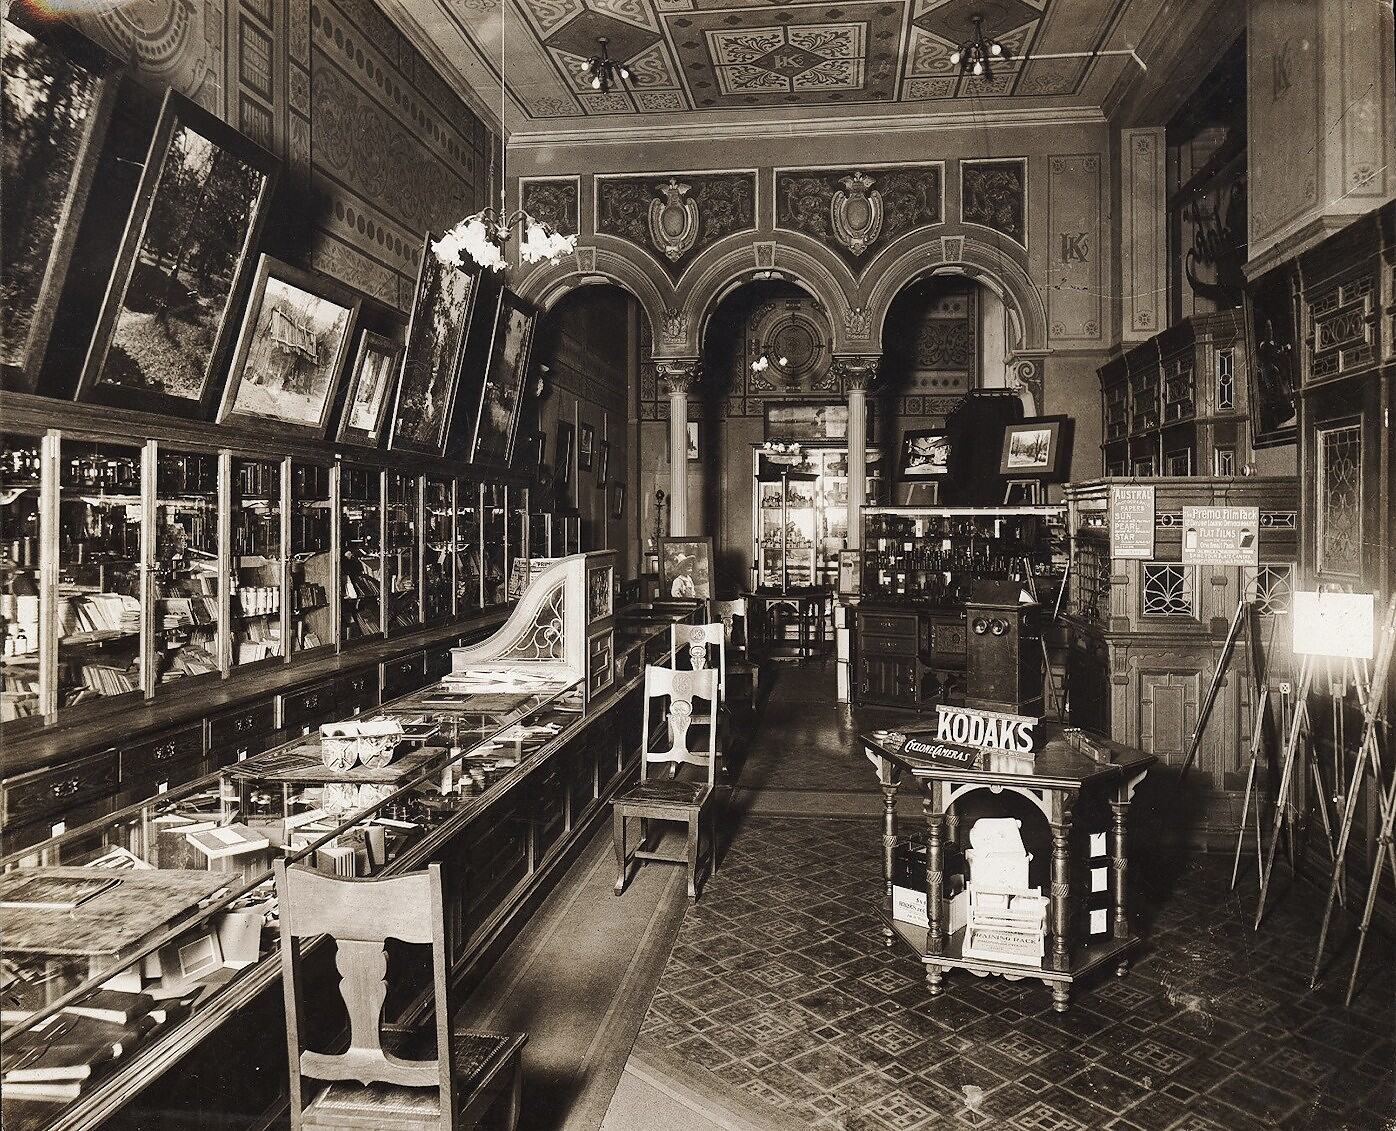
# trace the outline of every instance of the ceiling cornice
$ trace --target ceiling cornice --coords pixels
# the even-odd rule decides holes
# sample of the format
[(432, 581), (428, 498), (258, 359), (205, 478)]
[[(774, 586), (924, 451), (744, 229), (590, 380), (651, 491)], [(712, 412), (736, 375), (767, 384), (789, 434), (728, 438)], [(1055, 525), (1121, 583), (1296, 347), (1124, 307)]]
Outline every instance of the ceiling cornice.
[(638, 144), (669, 141), (746, 141), (766, 138), (813, 137), (876, 132), (883, 133), (1025, 127), (1095, 126), (1105, 124), (1107, 120), (1100, 108), (1074, 107), (1066, 109), (1036, 108), (1011, 108), (953, 112), (773, 120), (729, 121), (714, 123), (699, 121), (656, 123), (648, 126), (630, 122), (605, 126), (553, 127), (536, 131), (516, 129), (508, 137), (511, 150), (569, 145)]

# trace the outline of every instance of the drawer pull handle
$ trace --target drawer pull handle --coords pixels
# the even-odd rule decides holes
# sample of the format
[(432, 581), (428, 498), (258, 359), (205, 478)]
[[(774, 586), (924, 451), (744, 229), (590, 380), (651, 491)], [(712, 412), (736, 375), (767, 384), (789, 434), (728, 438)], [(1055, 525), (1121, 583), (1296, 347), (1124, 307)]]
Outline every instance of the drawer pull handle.
[(51, 793), (54, 798), (61, 798), (71, 796), (79, 791), (81, 784), (81, 778), (73, 778), (54, 784), (51, 788)]
[(174, 757), (177, 749), (176, 743), (172, 740), (154, 748), (153, 754), (155, 761), (166, 761)]
[(318, 695), (304, 696), (301, 702), (302, 707), (307, 710), (316, 708), (319, 703)]
[(253, 724), (253, 720), (251, 716), (247, 716), (239, 718), (235, 722), (235, 732), (240, 733), (250, 729)]

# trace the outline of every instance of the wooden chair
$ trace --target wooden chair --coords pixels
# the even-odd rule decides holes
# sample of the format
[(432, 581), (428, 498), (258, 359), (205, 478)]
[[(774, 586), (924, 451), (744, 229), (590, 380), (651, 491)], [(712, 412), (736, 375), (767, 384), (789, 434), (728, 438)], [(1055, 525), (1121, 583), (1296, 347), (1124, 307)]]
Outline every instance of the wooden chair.
[[(315, 1128), (459, 1128), (475, 1126), (496, 1102), (507, 1105), (503, 1127), (516, 1128), (521, 1090), (521, 1052), (527, 1034), (485, 1034), (456, 1030), (451, 1000), (441, 866), (433, 862), (426, 871), (373, 880), (338, 879), (279, 859), (275, 864), (290, 1075), (291, 1124), (293, 1131)], [(318, 934), (334, 938), (340, 991), (349, 1019), (349, 1046), (343, 1053), (328, 1053), (301, 1048), (305, 1020), (300, 941)], [(434, 1028), (408, 1029), (383, 1024), (380, 1017), (388, 991), (388, 960), (385, 943), (390, 938), (431, 947), (435, 1005)], [(328, 1083), (305, 1105), (304, 1077)]]
[[(642, 724), (642, 751), (639, 784), (612, 801), (616, 857), (619, 873), (614, 892), (620, 896), (640, 862), (658, 861), (688, 865), (688, 898), (697, 900), (703, 825), (708, 823), (708, 874), (716, 867), (716, 833), (713, 801), (715, 774), (716, 713), (710, 712), (707, 719), (707, 750), (691, 750), (688, 743), (695, 697), (718, 703), (718, 669), (710, 668), (684, 672), (652, 665), (646, 667)], [(682, 857), (663, 854), (655, 848), (647, 848), (649, 820), (684, 822), (687, 827), (686, 853)], [(705, 770), (705, 777), (698, 780), (650, 776), (650, 767), (664, 764), (695, 766)], [(668, 698), (667, 726), (651, 728), (652, 705)], [(640, 832), (638, 843), (632, 850), (627, 843), (627, 820), (639, 818)], [(655, 729), (668, 733), (669, 750), (651, 750)]]
[(726, 668), (724, 694), (730, 692), (734, 697), (754, 703), (757, 697), (759, 678), (759, 664), (752, 661), (748, 647), (748, 611), (745, 597), (732, 600), (714, 602), (714, 616), (724, 626)]

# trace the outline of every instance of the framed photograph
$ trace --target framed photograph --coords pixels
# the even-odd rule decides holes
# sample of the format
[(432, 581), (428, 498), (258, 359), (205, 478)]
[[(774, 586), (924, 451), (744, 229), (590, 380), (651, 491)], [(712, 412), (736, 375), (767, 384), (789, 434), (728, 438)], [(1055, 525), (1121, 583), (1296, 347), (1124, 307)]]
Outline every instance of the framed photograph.
[(402, 346), (386, 337), (369, 331), (363, 331), (354, 361), (337, 437), (337, 442), (378, 448), (386, 422), (386, 412), (392, 398), (394, 383), (399, 372)]
[(1061, 481), (1069, 475), (1072, 432), (1072, 420), (1066, 416), (1046, 416), (1005, 425), (999, 474), (1009, 479)]
[(361, 298), (332, 280), (306, 272), (263, 254), (259, 261), (218, 417), (220, 423), (235, 423), (324, 440), (360, 308)]
[(626, 486), (622, 484), (612, 484), (611, 489), (611, 518), (618, 521), (624, 517), (626, 494)]
[(600, 442), (596, 478), (597, 483), (603, 485), (609, 481), (610, 443), (604, 440)]
[(712, 599), (712, 588), (713, 539), (709, 537), (666, 537), (660, 537), (660, 576), (661, 594), (666, 597)]
[(533, 306), (502, 287), (496, 309), (489, 357), (476, 414), (469, 459), (472, 463), (506, 469), (511, 466), (525, 382), (530, 361), (537, 311)]
[(1294, 266), (1290, 264), (1268, 272), (1243, 291), (1248, 354), (1251, 359), (1251, 380), (1247, 382), (1253, 447), (1262, 448), (1295, 442), (1297, 430), (1299, 370)]
[(947, 431), (939, 428), (904, 430), (901, 449), (900, 476), (902, 480), (936, 480), (948, 474), (951, 445)]
[(593, 426), (581, 422), (578, 431), (578, 471), (587, 471), (592, 469), (595, 443)]
[(442, 454), (460, 380), (462, 359), (478, 295), (478, 275), (440, 261), (431, 249), (432, 237), (429, 232), (425, 237), (389, 437), (388, 448), (438, 455)]
[(554, 472), (554, 484), (564, 490), (571, 484), (571, 468), (573, 452), (574, 428), (571, 422), (559, 421), (557, 425), (557, 435), (556, 448), (557, 462)]
[(207, 420), (219, 394), (214, 377), (233, 331), (232, 318), (251, 276), (250, 254), (261, 235), (279, 166), (274, 157), (185, 97), (167, 90), (79, 384), (77, 399)]

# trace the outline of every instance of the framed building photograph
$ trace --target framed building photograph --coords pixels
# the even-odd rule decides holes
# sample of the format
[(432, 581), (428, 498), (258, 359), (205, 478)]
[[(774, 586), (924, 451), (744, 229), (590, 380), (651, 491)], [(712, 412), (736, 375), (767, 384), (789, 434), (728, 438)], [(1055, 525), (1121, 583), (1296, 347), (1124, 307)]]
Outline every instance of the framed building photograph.
[(324, 439), (361, 304), (360, 297), (331, 279), (303, 271), (264, 254), (260, 258), (219, 413), (219, 422), (251, 425), (314, 439)]
[(610, 442), (604, 440), (600, 442), (597, 464), (596, 482), (603, 485), (609, 481), (610, 461)]
[(401, 345), (382, 335), (365, 330), (360, 337), (359, 347), (353, 363), (337, 438), (337, 442), (375, 448), (380, 444), (386, 421), (386, 412), (391, 401), (402, 353)]
[(948, 474), (951, 446), (947, 430), (939, 428), (908, 430), (904, 431), (901, 448), (900, 476), (903, 481), (940, 479)]
[(1066, 416), (1050, 416), (1029, 419), (1009, 424), (1004, 429), (999, 474), (1009, 479), (1063, 481), (1069, 474), (1072, 431), (1072, 420)]
[(591, 424), (581, 423), (578, 429), (578, 471), (587, 471), (592, 470), (595, 444), (594, 428)]
[(661, 592), (665, 597), (712, 599), (712, 587), (713, 539), (709, 537), (666, 537), (660, 537), (660, 576)]
[(506, 289), (502, 289), (496, 310), (490, 352), (475, 418), (475, 423), (469, 458), (472, 463), (505, 469), (511, 465), (526, 376), (530, 361), (537, 311), (533, 306)]
[(167, 91), (79, 383), (77, 399), (207, 420), (218, 398), (215, 376), (234, 329), (234, 316), (251, 274), (250, 253), (260, 238), (279, 167), (276, 158), (186, 98)]
[(478, 295), (478, 275), (442, 262), (433, 252), (430, 232), (425, 237), (389, 437), (388, 447), (437, 455), (442, 454), (460, 380), (462, 360)]

